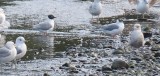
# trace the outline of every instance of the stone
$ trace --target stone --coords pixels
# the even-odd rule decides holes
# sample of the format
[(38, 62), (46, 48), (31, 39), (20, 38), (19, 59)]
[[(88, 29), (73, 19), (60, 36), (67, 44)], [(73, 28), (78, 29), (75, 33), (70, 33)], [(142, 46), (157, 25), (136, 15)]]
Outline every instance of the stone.
[(134, 61), (139, 62), (143, 60), (139, 57), (133, 57), (135, 58), (131, 58), (131, 60), (136, 60)]
[(49, 74), (45, 73), (44, 72), (43, 76), (51, 76)]
[(151, 49), (151, 51), (159, 51), (160, 50), (160, 46), (158, 45), (154, 45)]
[(154, 54), (154, 57), (160, 57), (160, 52), (158, 52)]
[(76, 70), (73, 70), (68, 73), (80, 73)]
[(104, 73), (108, 71), (112, 71), (113, 70), (106, 65), (105, 65), (103, 66), (102, 67), (102, 72)]
[(65, 67), (69, 67), (69, 63), (66, 63), (61, 66)]
[(113, 69), (124, 69), (124, 68), (128, 69), (129, 67), (129, 66), (125, 61), (117, 59), (118, 60), (114, 60), (111, 67)]
[(122, 49), (118, 49), (116, 50), (111, 54), (123, 54), (124, 53)]

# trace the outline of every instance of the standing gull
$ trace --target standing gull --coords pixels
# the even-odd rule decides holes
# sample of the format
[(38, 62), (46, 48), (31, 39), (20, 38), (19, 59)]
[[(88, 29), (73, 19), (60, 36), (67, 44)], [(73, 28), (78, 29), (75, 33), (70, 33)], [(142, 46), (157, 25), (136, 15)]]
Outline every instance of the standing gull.
[(46, 20), (46, 21), (33, 26), (33, 29), (36, 30), (43, 30), (43, 31), (47, 30), (52, 31), (54, 28), (54, 18), (57, 18), (52, 15), (48, 15), (49, 20)]
[(5, 21), (5, 17), (6, 19), (4, 12), (4, 11), (1, 7), (0, 10), (0, 24), (4, 23)]
[(0, 63), (4, 63), (9, 62), (15, 59), (15, 58), (17, 54), (16, 48), (15, 47), (14, 42), (10, 41), (8, 41), (5, 45), (4, 47), (0, 48)]
[(16, 59), (20, 59), (21, 58), (26, 54), (27, 50), (27, 46), (26, 46), (24, 37), (21, 37), (21, 36), (17, 38), (15, 43), (16, 45), (17, 54)]
[[(3, 64), (1, 63), (6, 63), (11, 61), (14, 60), (17, 54), (16, 48), (15, 47), (14, 42), (10, 41), (8, 41), (5, 45), (4, 47), (0, 48), (0, 63)], [(1, 70), (2, 72), (2, 68), (1, 66)]]
[(98, 16), (98, 20), (99, 18), (100, 13), (101, 15), (102, 10), (102, 6), (100, 0), (94, 0), (94, 2), (90, 5), (89, 10), (89, 11), (92, 16), (92, 20), (93, 18), (93, 16)]
[(123, 21), (121, 21), (117, 20), (116, 23), (110, 23), (112, 24), (102, 26), (102, 28), (101, 28), (103, 32), (103, 33), (108, 34), (113, 37), (115, 37), (117, 35), (121, 34), (124, 28), (124, 24)]
[(149, 8), (155, 4), (156, 3), (160, 1), (160, 0), (127, 0), (130, 2), (128, 3), (133, 3), (137, 5), (136, 9), (138, 12), (143, 14), (143, 19), (144, 17), (144, 13), (148, 13), (149, 12)]
[(130, 45), (135, 48), (139, 48), (144, 45), (144, 38), (143, 34), (141, 30), (141, 25), (139, 24), (135, 24), (134, 26), (134, 30), (131, 32), (130, 37)]

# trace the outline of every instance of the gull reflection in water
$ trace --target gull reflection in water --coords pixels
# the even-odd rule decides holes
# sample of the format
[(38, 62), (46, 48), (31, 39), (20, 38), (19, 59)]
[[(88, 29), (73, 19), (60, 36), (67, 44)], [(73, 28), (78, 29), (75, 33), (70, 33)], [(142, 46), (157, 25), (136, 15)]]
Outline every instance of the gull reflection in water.
[(6, 36), (5, 35), (1, 35), (0, 33), (0, 47), (4, 46), (4, 45), (6, 41), (5, 38), (6, 40)]
[(36, 44), (40, 45), (38, 47), (42, 49), (40, 50), (38, 51), (41, 51), (42, 55), (46, 57), (51, 56), (54, 54), (54, 37), (50, 36), (36, 36), (35, 39), (37, 43)]

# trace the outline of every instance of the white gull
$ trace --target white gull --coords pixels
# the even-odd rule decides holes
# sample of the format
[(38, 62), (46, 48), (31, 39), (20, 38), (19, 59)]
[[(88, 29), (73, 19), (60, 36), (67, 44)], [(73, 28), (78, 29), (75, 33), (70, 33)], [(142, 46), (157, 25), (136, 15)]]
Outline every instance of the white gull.
[(102, 28), (101, 28), (103, 32), (104, 33), (114, 37), (114, 36), (118, 35), (122, 33), (124, 28), (124, 24), (123, 21), (121, 21), (117, 20), (116, 23), (112, 23), (107, 25), (102, 26)]
[(14, 42), (10, 41), (8, 41), (5, 45), (4, 47), (0, 48), (0, 63), (4, 63), (9, 62), (15, 59), (15, 58), (17, 54), (16, 48), (15, 47)]
[(137, 5), (136, 9), (138, 12), (143, 14), (143, 19), (144, 17), (144, 13), (149, 13), (149, 8), (155, 4), (160, 1), (160, 0), (128, 0), (130, 4), (131, 3), (132, 4), (133, 3)]
[(0, 24), (4, 23), (6, 18), (4, 11), (1, 7), (0, 9)]
[(102, 10), (102, 5), (100, 1), (101, 0), (94, 0), (94, 2), (90, 5), (89, 9), (89, 13), (92, 15), (92, 19), (93, 19), (93, 15), (94, 16), (98, 16), (98, 19), (100, 14), (101, 14)]
[(140, 24), (136, 24), (134, 25), (134, 29), (130, 34), (130, 45), (135, 48), (139, 48), (144, 45), (144, 36), (141, 30), (141, 25)]
[(36, 30), (46, 30), (44, 31), (48, 30), (52, 31), (54, 29), (54, 25), (55, 21), (54, 23), (54, 18), (57, 18), (52, 15), (48, 15), (49, 20), (47, 20), (44, 22), (42, 22), (38, 24), (33, 26), (33, 29)]
[(24, 57), (27, 51), (27, 46), (26, 46), (24, 37), (21, 36), (17, 38), (15, 43), (16, 45), (17, 54), (16, 59), (20, 59), (21, 57), (22, 59), (23, 55)]

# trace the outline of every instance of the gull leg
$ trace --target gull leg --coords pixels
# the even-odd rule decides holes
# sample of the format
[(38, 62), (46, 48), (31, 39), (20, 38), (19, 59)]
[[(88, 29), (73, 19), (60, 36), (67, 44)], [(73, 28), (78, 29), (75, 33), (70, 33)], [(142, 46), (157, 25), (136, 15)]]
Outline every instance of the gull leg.
[(142, 14), (142, 19), (144, 19), (144, 14)]
[(98, 16), (97, 23), (100, 23), (99, 18), (99, 14)]
[(1, 67), (1, 74), (2, 72), (2, 64), (0, 65)]

